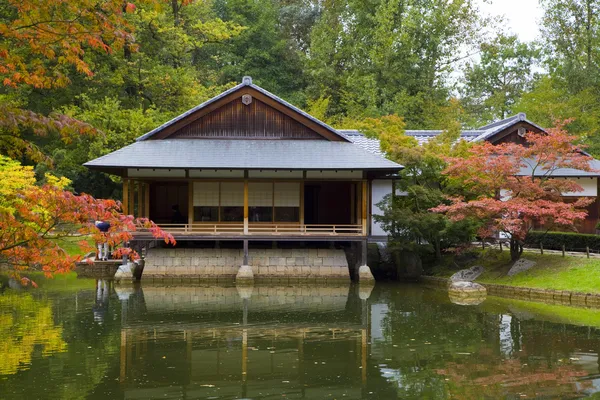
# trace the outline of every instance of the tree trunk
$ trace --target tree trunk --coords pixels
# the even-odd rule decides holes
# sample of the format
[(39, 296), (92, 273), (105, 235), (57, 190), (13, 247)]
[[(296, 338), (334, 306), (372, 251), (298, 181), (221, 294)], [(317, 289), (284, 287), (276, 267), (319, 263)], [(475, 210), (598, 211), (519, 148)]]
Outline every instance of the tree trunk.
[(441, 260), (442, 259), (441, 248), (441, 242), (440, 238), (436, 238), (434, 242), (435, 250), (435, 256), (437, 261)]
[(180, 25), (180, 21), (179, 14), (180, 6), (178, 2), (178, 0), (171, 0), (171, 6), (173, 14), (174, 20), (174, 26), (176, 27)]
[(586, 0), (586, 9), (587, 13), (586, 18), (586, 44), (587, 60), (586, 64), (587, 74), (591, 73), (592, 55), (592, 37), (593, 33), (591, 28), (593, 15), (592, 11), (591, 0)]
[(511, 239), (510, 242), (510, 251), (511, 259), (513, 262), (518, 260), (521, 256), (523, 251), (523, 244), (519, 241), (515, 239)]

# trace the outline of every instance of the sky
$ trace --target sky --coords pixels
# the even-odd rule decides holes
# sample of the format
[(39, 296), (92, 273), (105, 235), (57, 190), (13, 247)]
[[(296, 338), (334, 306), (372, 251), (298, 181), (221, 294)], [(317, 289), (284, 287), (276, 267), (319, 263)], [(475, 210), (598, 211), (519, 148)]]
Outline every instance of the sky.
[(505, 16), (509, 30), (518, 36), (521, 41), (530, 41), (534, 40), (538, 37), (539, 33), (538, 25), (542, 16), (542, 10), (539, 4), (539, 0), (476, 0), (481, 11), (485, 14), (496, 16)]

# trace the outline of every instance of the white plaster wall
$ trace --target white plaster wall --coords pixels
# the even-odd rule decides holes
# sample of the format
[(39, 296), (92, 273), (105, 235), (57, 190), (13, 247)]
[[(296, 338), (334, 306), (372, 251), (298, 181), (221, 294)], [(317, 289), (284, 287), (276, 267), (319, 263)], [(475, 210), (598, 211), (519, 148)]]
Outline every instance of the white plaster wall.
[(570, 178), (583, 188), (584, 190), (580, 192), (571, 192), (563, 193), (563, 196), (568, 197), (583, 197), (585, 196), (594, 197), (598, 195), (597, 186), (597, 178)]
[[(392, 180), (373, 180), (371, 188), (371, 205), (372, 215), (382, 215), (382, 210), (376, 205), (382, 201), (385, 196), (392, 193), (393, 188), (393, 184)], [(387, 232), (383, 230), (379, 223), (376, 223), (371, 216), (371, 236), (387, 236)]]

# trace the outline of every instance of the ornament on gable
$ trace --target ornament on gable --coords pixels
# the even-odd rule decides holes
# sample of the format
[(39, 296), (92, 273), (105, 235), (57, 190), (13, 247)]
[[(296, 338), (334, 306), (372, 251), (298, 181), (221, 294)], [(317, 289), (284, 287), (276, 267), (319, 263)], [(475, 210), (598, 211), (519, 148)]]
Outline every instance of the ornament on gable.
[(252, 96), (249, 94), (244, 94), (242, 97), (242, 102), (244, 105), (248, 105), (252, 103)]
[(526, 129), (523, 127), (519, 127), (517, 133), (520, 137), (524, 137), (526, 133)]

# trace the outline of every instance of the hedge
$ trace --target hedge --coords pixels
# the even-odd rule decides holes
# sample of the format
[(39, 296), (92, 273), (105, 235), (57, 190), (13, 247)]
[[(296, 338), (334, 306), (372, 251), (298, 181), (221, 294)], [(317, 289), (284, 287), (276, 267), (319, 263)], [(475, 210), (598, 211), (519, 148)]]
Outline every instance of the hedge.
[(528, 233), (525, 242), (525, 246), (530, 247), (539, 248), (541, 242), (544, 249), (562, 250), (562, 246), (564, 245), (567, 251), (585, 251), (587, 246), (591, 250), (600, 250), (600, 235), (590, 234), (584, 234), (568, 232), (548, 232), (532, 231)]

